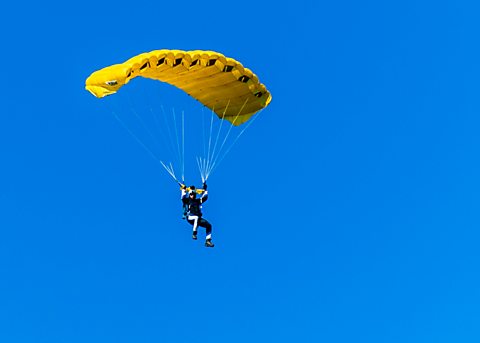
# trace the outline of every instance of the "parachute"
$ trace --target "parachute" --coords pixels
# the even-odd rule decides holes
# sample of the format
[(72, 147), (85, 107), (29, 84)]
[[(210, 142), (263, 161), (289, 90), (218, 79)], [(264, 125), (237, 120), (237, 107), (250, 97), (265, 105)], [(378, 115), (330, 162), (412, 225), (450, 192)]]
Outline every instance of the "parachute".
[(248, 68), (244, 68), (240, 62), (216, 52), (208, 51), (157, 50), (151, 52), (139, 54), (123, 63), (109, 66), (93, 73), (86, 79), (86, 89), (99, 98), (115, 93), (132, 79), (138, 76), (165, 82), (181, 89), (213, 111), (222, 119), (226, 119), (234, 125), (239, 125), (249, 120), (251, 116), (268, 105), (271, 100), (271, 95), (264, 85), (260, 83), (257, 76)]
[[(268, 106), (272, 98), (270, 93), (253, 72), (234, 59), (217, 52), (198, 50), (188, 51), (163, 49), (140, 54), (133, 57), (121, 64), (115, 64), (93, 72), (86, 80), (85, 88), (97, 98), (102, 98), (115, 93), (134, 78), (139, 77), (160, 81), (171, 85), (183, 91), (211, 110), (213, 123), (214, 114), (223, 121), (228, 121), (231, 125), (222, 142), (217, 146), (222, 128), (221, 123), (214, 145), (212, 141), (212, 123), (210, 126), (210, 135), (208, 141), (208, 151), (203, 158), (197, 156), (197, 162), (203, 182), (208, 178), (212, 171), (221, 161), (230, 150), (231, 146), (224, 151), (223, 148), (232, 128), (249, 122), (238, 134), (232, 145), (253, 121), (252, 117), (263, 109)], [(125, 123), (115, 114), (116, 118), (127, 130), (154, 158), (158, 159), (167, 172), (178, 182), (172, 162), (166, 164), (156, 156), (147, 146), (139, 135), (133, 133)], [(178, 151), (176, 158), (182, 165), (182, 182), (184, 178), (184, 146), (171, 149)], [(182, 140), (176, 139), (177, 145), (184, 140), (184, 119), (182, 111), (181, 130)], [(142, 120), (142, 125), (146, 128), (150, 136), (150, 131)], [(175, 122), (175, 130), (178, 122)]]

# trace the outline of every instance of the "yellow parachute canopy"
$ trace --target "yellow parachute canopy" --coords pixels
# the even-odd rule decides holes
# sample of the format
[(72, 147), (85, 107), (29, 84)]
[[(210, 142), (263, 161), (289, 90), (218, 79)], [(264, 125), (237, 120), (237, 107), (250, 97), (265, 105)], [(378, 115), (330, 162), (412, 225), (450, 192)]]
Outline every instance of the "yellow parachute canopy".
[(216, 52), (210, 51), (155, 50), (151, 52), (139, 54), (123, 63), (112, 65), (94, 72), (86, 79), (86, 89), (99, 98), (115, 93), (132, 79), (139, 76), (165, 82), (181, 89), (213, 111), (221, 118), (226, 119), (234, 125), (239, 125), (245, 122), (258, 111), (268, 106), (271, 100), (271, 95), (264, 85), (260, 83), (256, 75), (250, 70), (237, 61)]

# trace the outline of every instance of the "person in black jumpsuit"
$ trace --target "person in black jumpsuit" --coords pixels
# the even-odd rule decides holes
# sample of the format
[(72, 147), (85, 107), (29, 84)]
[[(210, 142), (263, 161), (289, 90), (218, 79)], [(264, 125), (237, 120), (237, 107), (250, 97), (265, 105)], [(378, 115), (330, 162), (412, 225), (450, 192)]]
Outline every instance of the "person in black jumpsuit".
[(182, 195), (181, 197), (185, 212), (186, 210), (185, 216), (189, 224), (193, 225), (193, 232), (192, 237), (195, 241), (197, 238), (197, 230), (198, 226), (206, 228), (206, 236), (205, 247), (214, 247), (212, 240), (212, 226), (207, 220), (202, 217), (203, 215), (201, 209), (203, 204), (208, 198), (207, 186), (204, 182), (204, 191), (199, 199), (197, 198), (197, 194), (196, 190), (194, 186), (189, 187), (190, 191), (188, 191), (185, 185), (181, 184), (181, 189)]

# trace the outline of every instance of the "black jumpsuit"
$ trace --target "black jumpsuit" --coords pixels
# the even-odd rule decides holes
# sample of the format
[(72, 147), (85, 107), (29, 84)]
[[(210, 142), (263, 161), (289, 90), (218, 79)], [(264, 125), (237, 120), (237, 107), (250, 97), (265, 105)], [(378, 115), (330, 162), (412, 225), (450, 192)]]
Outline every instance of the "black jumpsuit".
[(193, 226), (193, 231), (196, 233), (198, 226), (206, 228), (206, 239), (211, 239), (212, 226), (206, 219), (202, 218), (201, 206), (208, 198), (208, 194), (205, 195), (198, 199), (197, 198), (193, 199), (189, 198), (189, 193), (182, 191), (182, 201), (187, 211), (187, 215), (186, 218), (189, 223)]

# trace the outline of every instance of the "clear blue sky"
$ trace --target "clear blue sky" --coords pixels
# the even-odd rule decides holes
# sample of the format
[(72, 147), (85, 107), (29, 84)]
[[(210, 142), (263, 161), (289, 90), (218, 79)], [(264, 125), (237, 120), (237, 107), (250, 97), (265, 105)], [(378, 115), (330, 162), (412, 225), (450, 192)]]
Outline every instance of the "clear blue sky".
[[(479, 80), (480, 72), (478, 5), (472, 1), (294, 1), (287, 5), (273, 0), (234, 2), (132, 2), (106, 1), (8, 3), (3, 7), (0, 141), (0, 341), (9, 343), (148, 342), (480, 342), (479, 212), (480, 198)], [(123, 61), (136, 54), (161, 48), (215, 50), (237, 59), (254, 71), (273, 94), (272, 103), (246, 132), (209, 181), (210, 199), (204, 208), (206, 217), (214, 224), (215, 249), (204, 249), (202, 240), (192, 241), (189, 227), (181, 218), (178, 187), (149, 155), (128, 134), (97, 99), (83, 89), (85, 78), (96, 69)], [(180, 108), (200, 108), (192, 99), (166, 89), (157, 99)]]

